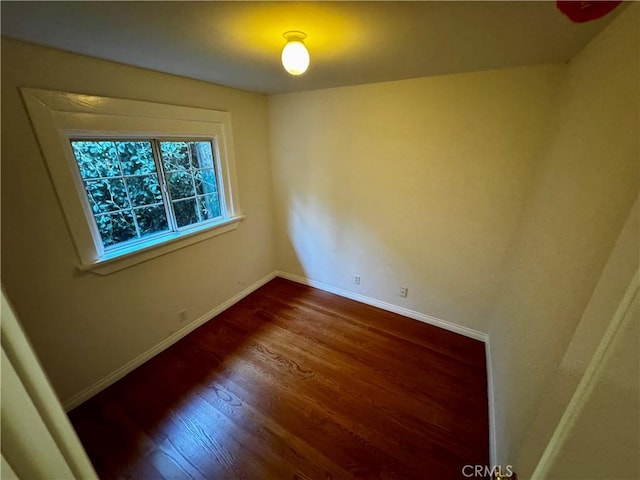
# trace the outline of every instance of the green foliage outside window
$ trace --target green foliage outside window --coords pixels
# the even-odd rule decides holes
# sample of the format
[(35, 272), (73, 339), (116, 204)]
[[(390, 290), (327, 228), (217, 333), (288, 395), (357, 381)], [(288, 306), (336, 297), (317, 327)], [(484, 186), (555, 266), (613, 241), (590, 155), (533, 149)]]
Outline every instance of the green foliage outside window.
[[(88, 200), (105, 248), (215, 219), (222, 216), (212, 146), (209, 141), (152, 141), (71, 140), (71, 144), (84, 185)], [(167, 185), (167, 194), (163, 197), (162, 184), (163, 174)], [(154, 155), (154, 143), (161, 158), (156, 162)]]

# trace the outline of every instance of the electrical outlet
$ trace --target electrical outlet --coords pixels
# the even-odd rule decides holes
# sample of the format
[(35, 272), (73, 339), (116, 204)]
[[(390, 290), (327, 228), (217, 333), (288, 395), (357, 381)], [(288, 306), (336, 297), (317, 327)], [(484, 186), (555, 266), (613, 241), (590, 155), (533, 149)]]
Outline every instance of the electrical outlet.
[(354, 276), (354, 284), (355, 284), (359, 285), (361, 282), (361, 277), (359, 275), (355, 275), (357, 276)]
[(184, 309), (177, 312), (177, 316), (179, 321), (179, 323), (184, 323), (188, 320), (187, 311)]
[(408, 288), (406, 287), (401, 287), (400, 290), (400, 296), (404, 298), (406, 298), (408, 294)]

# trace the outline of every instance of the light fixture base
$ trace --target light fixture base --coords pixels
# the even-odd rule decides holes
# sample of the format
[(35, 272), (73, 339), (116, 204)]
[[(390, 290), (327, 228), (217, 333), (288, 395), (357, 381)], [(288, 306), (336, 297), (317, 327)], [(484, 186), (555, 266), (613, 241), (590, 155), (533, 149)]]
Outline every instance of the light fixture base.
[(288, 31), (283, 33), (283, 37), (288, 41), (296, 40), (300, 41), (304, 40), (307, 36), (304, 32), (292, 30), (293, 31)]

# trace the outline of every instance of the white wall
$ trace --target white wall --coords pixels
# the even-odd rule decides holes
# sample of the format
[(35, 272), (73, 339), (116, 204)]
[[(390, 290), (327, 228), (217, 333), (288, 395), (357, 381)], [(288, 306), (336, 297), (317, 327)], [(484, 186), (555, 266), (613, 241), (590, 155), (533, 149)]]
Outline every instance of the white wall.
[(548, 388), (581, 318), (638, 192), (640, 148), (639, 143), (639, 105), (640, 95), (638, 25), (638, 4), (633, 4), (625, 10), (570, 63), (558, 100), (555, 118), (535, 173), (534, 187), (527, 198), (523, 217), (511, 247), (495, 309), (490, 317), (493, 323), (490, 331), (494, 385), (498, 460), (502, 463), (515, 462), (527, 431), (530, 427), (543, 392)]
[[(274, 258), (266, 97), (196, 81), (67, 53), (2, 38), (2, 282), (60, 398), (65, 401), (159, 343), (180, 328), (176, 312), (186, 308), (190, 320), (200, 317), (274, 270)], [(76, 271), (78, 260), (18, 90), (25, 86), (231, 111), (241, 206), (247, 217), (236, 230), (106, 276)]]
[[(564, 66), (541, 66), (409, 80), (273, 96), (269, 100), (276, 226), (277, 261), (279, 269), (485, 332), (490, 328), (485, 317), (492, 303), (512, 236), (517, 225), (561, 76)], [(410, 288), (407, 299), (398, 297), (401, 285)], [(353, 275), (361, 275), (361, 286), (353, 285)]]

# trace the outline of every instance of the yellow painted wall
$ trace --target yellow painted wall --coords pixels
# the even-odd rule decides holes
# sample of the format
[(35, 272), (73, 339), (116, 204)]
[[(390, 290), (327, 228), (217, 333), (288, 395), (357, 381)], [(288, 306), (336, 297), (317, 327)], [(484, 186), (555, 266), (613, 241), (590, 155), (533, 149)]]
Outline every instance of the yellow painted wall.
[[(183, 326), (177, 320), (177, 311), (187, 309), (189, 320), (198, 318), (274, 270), (270, 175), (266, 97), (178, 77), (76, 55), (2, 38), (2, 282), (60, 398), (66, 400), (98, 381), (156, 345)], [(18, 89), (24, 86), (231, 111), (241, 206), (247, 217), (235, 231), (212, 238), (107, 276), (76, 271), (78, 259)]]

